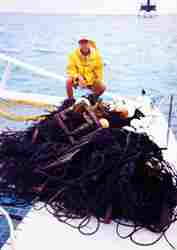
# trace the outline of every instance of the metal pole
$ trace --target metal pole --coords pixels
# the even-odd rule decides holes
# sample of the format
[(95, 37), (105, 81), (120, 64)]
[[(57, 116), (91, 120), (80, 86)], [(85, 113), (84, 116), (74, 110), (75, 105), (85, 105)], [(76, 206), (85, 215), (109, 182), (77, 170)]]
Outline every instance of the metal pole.
[(149, 9), (150, 5), (150, 0), (147, 0), (147, 6)]
[(8, 81), (10, 79), (11, 73), (11, 63), (9, 62), (8, 61), (5, 67), (5, 70), (4, 70), (2, 78), (0, 82), (0, 87), (1, 89), (5, 89)]
[(40, 67), (37, 67), (27, 63), (25, 63), (19, 60), (6, 55), (4, 55), (0, 53), (0, 60), (7, 62), (10, 64), (14, 65), (21, 68), (25, 69), (36, 74), (37, 75), (50, 78), (61, 81), (61, 82), (65, 82), (66, 80), (66, 78), (65, 77), (49, 71), (44, 69)]
[(167, 147), (168, 149), (170, 135), (171, 125), (172, 114), (173, 104), (173, 95), (171, 95), (170, 98), (170, 104), (168, 118), (168, 124), (167, 135), (166, 139)]

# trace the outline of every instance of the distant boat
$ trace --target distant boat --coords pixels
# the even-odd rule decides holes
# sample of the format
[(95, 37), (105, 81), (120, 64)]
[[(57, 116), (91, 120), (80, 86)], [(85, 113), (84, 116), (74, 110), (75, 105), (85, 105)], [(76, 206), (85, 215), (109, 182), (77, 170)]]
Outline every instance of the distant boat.
[(156, 15), (157, 11), (157, 5), (150, 0), (147, 0), (147, 2), (141, 4), (139, 12), (139, 16), (150, 17), (152, 17)]

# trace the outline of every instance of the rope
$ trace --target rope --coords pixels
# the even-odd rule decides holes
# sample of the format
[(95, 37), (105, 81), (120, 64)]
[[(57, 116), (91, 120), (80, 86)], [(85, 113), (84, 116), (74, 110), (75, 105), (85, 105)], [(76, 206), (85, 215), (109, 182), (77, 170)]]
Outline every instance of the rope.
[[(112, 126), (116, 124), (120, 127), (120, 123), (111, 121), (113, 114), (111, 111), (109, 120), (110, 124), (110, 128), (98, 130), (90, 137), (87, 135), (96, 127), (91, 127), (74, 135), (78, 144), (73, 146), (66, 135), (66, 131), (56, 119), (56, 114), (63, 115), (66, 126), (71, 133), (82, 126), (85, 120), (82, 114), (70, 108), (70, 99), (57, 109), (57, 111), (47, 115), (45, 119), (31, 126), (25, 130), (19, 131), (8, 131), (0, 134), (0, 162), (1, 166), (0, 177), (0, 189), (2, 197), (8, 192), (18, 198), (22, 198), (34, 204), (38, 201), (44, 202), (45, 206), (58, 220), (78, 229), (83, 235), (90, 235), (98, 231), (102, 222), (107, 223), (114, 221), (118, 224), (117, 229), (117, 234), (124, 238), (128, 238), (136, 244), (143, 245), (151, 245), (156, 243), (164, 234), (169, 227), (177, 218), (176, 204), (177, 184), (177, 173), (172, 168), (168, 162), (164, 161), (161, 149), (145, 134), (132, 132)], [(162, 235), (152, 242), (137, 242), (136, 234), (142, 227)], [(122, 219), (133, 222), (132, 228), (132, 232), (125, 236), (120, 231), (121, 221), (116, 221)], [(92, 216), (96, 223), (91, 227)], [(80, 142), (86, 142), (83, 146)]]
[(0, 116), (1, 116), (6, 119), (13, 121), (21, 122), (32, 121), (38, 121), (43, 119), (46, 117), (43, 115), (30, 115), (32, 116), (28, 115), (30, 116), (22, 115), (16, 115), (6, 111), (4, 111), (0, 109)]
[(1, 99), (0, 102), (0, 116), (6, 119), (13, 121), (21, 122), (30, 121), (37, 121), (43, 119), (44, 119), (44, 115), (17, 115), (10, 112), (7, 109), (11, 108), (18, 104), (21, 105), (27, 105), (32, 106), (36, 108), (44, 108), (45, 106), (46, 111), (50, 112), (55, 110), (55, 106), (51, 105), (48, 105), (44, 103), (36, 103), (32, 101), (21, 101), (23, 100), (16, 101), (8, 100)]
[(8, 106), (13, 106), (17, 104), (23, 105), (27, 105), (32, 106), (38, 108), (44, 108), (48, 110), (49, 111), (53, 111), (55, 109), (55, 105), (53, 105), (43, 102), (37, 102), (30, 100), (11, 100), (13, 99), (9, 100), (8, 98), (8, 100), (0, 98), (1, 102), (0, 100), (0, 103), (2, 103)]
[(167, 142), (167, 147), (168, 149), (170, 135), (171, 123), (172, 116), (173, 102), (173, 95), (171, 95), (170, 98), (170, 104), (168, 118), (168, 125), (166, 138)]

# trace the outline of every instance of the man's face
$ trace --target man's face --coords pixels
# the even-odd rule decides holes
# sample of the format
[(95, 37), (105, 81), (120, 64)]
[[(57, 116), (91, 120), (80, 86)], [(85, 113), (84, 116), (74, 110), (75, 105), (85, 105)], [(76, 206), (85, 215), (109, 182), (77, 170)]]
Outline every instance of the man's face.
[(90, 51), (89, 42), (86, 40), (82, 40), (84, 41), (80, 41), (79, 44), (81, 52), (85, 53), (86, 54)]

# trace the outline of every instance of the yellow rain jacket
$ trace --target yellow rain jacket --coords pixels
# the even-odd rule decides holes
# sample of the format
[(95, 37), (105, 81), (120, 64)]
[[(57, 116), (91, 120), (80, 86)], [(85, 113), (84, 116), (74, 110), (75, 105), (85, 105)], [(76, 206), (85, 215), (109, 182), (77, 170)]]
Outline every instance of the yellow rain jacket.
[(97, 48), (91, 48), (91, 53), (87, 56), (83, 56), (81, 53), (79, 48), (77, 48), (69, 57), (69, 61), (67, 67), (67, 72), (68, 76), (74, 79), (80, 76), (84, 77), (86, 85), (86, 86), (90, 86), (94, 84), (96, 84), (96, 82), (101, 82), (103, 79), (103, 62), (100, 54)]

